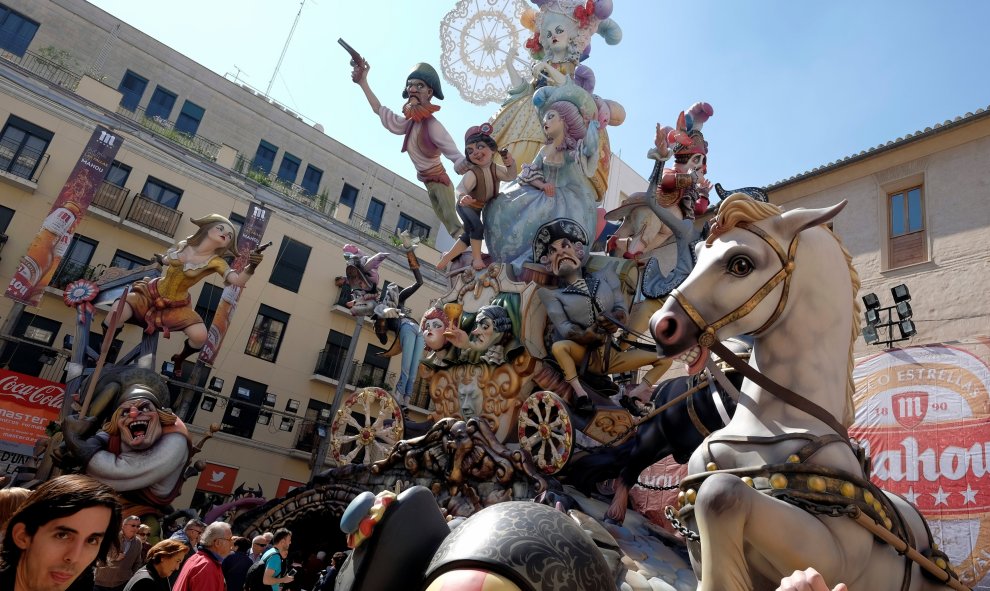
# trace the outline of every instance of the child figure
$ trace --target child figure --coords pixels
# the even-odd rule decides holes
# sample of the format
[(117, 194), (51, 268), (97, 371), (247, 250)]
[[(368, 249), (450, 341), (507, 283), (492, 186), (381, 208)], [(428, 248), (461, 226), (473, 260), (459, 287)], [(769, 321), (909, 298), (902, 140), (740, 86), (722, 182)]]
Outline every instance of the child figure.
[(487, 202), (498, 195), (500, 182), (513, 180), (517, 174), (515, 161), (507, 150), (500, 151), (505, 166), (496, 164), (493, 160), (494, 155), (498, 148), (491, 136), (494, 128), (488, 123), (469, 128), (465, 136), (465, 155), (470, 165), (457, 188), (457, 192), (460, 197), (456, 210), (464, 226), (464, 231), (451, 249), (445, 253), (437, 265), (438, 269), (443, 270), (458, 256), (470, 246), (472, 250), (472, 267), (477, 270), (485, 269), (485, 265), (482, 259), (481, 246), (484, 230), (481, 220), (482, 209)]

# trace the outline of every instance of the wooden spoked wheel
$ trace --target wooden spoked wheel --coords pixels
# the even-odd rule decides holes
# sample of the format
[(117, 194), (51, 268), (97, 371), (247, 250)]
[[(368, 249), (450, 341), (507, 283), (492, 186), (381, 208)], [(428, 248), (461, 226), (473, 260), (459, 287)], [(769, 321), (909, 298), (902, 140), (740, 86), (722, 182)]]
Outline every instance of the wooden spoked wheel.
[(574, 437), (572, 422), (566, 405), (557, 395), (548, 391), (540, 391), (531, 394), (522, 405), (518, 420), (518, 438), (520, 445), (530, 453), (539, 468), (546, 474), (553, 474), (561, 470), (569, 460), (572, 452)]
[(401, 440), (404, 432), (403, 418), (401, 410), (391, 395), (381, 388), (369, 387), (356, 392), (346, 399), (331, 424), (331, 435), (330, 449), (332, 457), (339, 463), (352, 463), (369, 464), (385, 458), (395, 443)]

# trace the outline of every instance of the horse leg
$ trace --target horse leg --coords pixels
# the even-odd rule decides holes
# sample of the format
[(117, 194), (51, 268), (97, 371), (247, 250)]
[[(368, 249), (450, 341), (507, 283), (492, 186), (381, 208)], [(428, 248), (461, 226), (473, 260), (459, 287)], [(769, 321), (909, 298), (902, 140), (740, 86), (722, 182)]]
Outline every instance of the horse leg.
[[(860, 536), (866, 544), (844, 541), (841, 546), (832, 530), (810, 513), (761, 493), (748, 486), (738, 477), (728, 474), (714, 474), (705, 481), (697, 493), (694, 513), (701, 539), (702, 570), (699, 591), (748, 591), (753, 589), (753, 578), (777, 580), (791, 572), (813, 566), (829, 581), (841, 581), (850, 573), (842, 571), (847, 556), (868, 556), (872, 539), (868, 536)], [(750, 571), (755, 556), (762, 569), (757, 574)]]
[(671, 449), (660, 425), (660, 420), (658, 415), (639, 428), (627, 465), (623, 467), (618, 478), (614, 482), (614, 494), (611, 504), (605, 514), (605, 518), (621, 524), (624, 520), (627, 509), (629, 492), (632, 487), (637, 483), (639, 475), (649, 466), (671, 454)]

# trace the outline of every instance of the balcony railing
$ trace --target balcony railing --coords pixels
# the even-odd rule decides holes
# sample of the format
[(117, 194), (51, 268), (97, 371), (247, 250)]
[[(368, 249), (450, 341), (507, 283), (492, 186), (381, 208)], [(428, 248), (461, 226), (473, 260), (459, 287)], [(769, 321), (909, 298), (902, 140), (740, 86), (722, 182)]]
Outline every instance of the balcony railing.
[(131, 118), (143, 127), (158, 136), (189, 150), (193, 151), (210, 160), (215, 160), (220, 148), (220, 144), (197, 134), (186, 133), (175, 129), (175, 122), (159, 116), (148, 116), (143, 108), (139, 107), (132, 111), (122, 106), (117, 110), (118, 114)]
[(326, 194), (315, 195), (303, 186), (283, 180), (275, 172), (267, 172), (263, 169), (253, 165), (253, 161), (243, 155), (238, 154), (233, 171), (259, 184), (270, 188), (274, 191), (292, 200), (323, 213), (327, 203)]
[(33, 53), (26, 51), (22, 57), (6, 51), (0, 50), (0, 57), (18, 65), (34, 74), (68, 90), (75, 91), (81, 78), (82, 74), (69, 69), (53, 61)]
[[(379, 387), (390, 391), (394, 386), (397, 377), (395, 372), (389, 372), (383, 368), (366, 363), (361, 363), (354, 359), (352, 363), (353, 370), (348, 384), (358, 387)], [(329, 350), (325, 349), (320, 352), (314, 373), (338, 381), (345, 362), (342, 356), (338, 354), (338, 350)]]
[(125, 219), (141, 226), (173, 238), (183, 214), (181, 211), (167, 207), (138, 193), (134, 198)]
[(124, 204), (129, 193), (129, 189), (121, 187), (107, 181), (103, 181), (94, 196), (92, 204), (101, 208), (115, 215), (120, 215)]
[(102, 273), (106, 269), (106, 265), (101, 264), (96, 266), (91, 266), (74, 261), (63, 259), (48, 286), (59, 290), (64, 289), (70, 282), (83, 278), (91, 280), (96, 280)]
[(0, 170), (32, 182), (37, 183), (45, 166), (49, 159), (50, 155), (30, 147), (12, 139), (2, 139), (0, 143)]

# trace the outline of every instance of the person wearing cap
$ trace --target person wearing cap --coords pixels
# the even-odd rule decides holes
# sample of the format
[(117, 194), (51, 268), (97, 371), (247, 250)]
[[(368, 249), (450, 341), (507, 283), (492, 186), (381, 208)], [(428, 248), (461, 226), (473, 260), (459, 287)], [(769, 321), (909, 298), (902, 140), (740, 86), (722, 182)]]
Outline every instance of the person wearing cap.
[(219, 274), (226, 284), (244, 287), (264, 257), (261, 253), (251, 252), (248, 256), (248, 265), (240, 272), (234, 271), (222, 257), (238, 257), (234, 225), (224, 215), (212, 214), (201, 218), (189, 220), (198, 228), (196, 232), (178, 243), (158, 259), (162, 265), (162, 273), (160, 277), (135, 282), (125, 300), (115, 300), (112, 310), (121, 308), (119, 329), (127, 321), (143, 326), (146, 333), (151, 334), (160, 329), (168, 338), (170, 331), (183, 331), (187, 337), (182, 351), (172, 356), (176, 377), (181, 376), (181, 363), (202, 348), (208, 336), (208, 328), (192, 305), (189, 290), (196, 284), (214, 273)]
[(455, 212), (454, 188), (441, 162), (441, 154), (456, 164), (455, 168), (465, 160), (449, 133), (433, 115), (440, 107), (431, 103), (434, 97), (440, 101), (444, 98), (438, 74), (433, 67), (425, 63), (418, 63), (407, 77), (402, 97), (407, 100), (400, 115), (383, 106), (368, 84), (367, 78), (370, 66), (365, 59), (359, 63), (353, 62), (352, 80), (361, 87), (373, 111), (379, 116), (384, 127), (394, 134), (404, 136), (402, 151), (407, 153), (416, 169), (418, 179), (425, 184), (434, 211), (452, 237), (457, 238), (461, 231), (461, 224)]
[(182, 473), (192, 447), (187, 428), (173, 412), (165, 408), (161, 401), (167, 399), (168, 391), (160, 376), (150, 369), (123, 366), (106, 370), (98, 382), (91, 409), (98, 415), (104, 410), (111, 415), (99, 431), (90, 436), (100, 420), (97, 416), (79, 418), (73, 415), (63, 420), (63, 432), (67, 449), (83, 466), (86, 473), (116, 490), (124, 503), (126, 515), (156, 515), (181, 493)]
[(614, 270), (585, 274), (587, 234), (575, 220), (560, 218), (540, 225), (533, 243), (533, 259), (547, 266), (561, 286), (557, 289), (540, 288), (537, 293), (554, 328), (551, 352), (564, 374), (564, 378), (574, 391), (573, 403), (579, 412), (590, 412), (594, 406), (578, 377), (577, 366), (589, 354), (588, 371), (594, 373), (620, 373), (650, 365), (642, 383), (630, 392), (630, 396), (646, 404), (653, 386), (672, 364), (672, 359), (658, 358), (655, 352), (643, 349), (607, 350), (611, 334), (627, 321), (627, 311)]
[(484, 235), (481, 214), (484, 205), (499, 194), (500, 181), (512, 181), (517, 173), (516, 164), (508, 150), (501, 153), (505, 166), (494, 163), (494, 155), (499, 149), (492, 136), (492, 127), (488, 122), (468, 129), (465, 135), (465, 155), (470, 165), (457, 188), (457, 194), (461, 196), (455, 209), (464, 225), (464, 231), (452, 247), (442, 257), (437, 265), (438, 269), (443, 270), (452, 261), (470, 246), (472, 253), (472, 267), (476, 270), (485, 269), (485, 264), (482, 258), (481, 245)]

